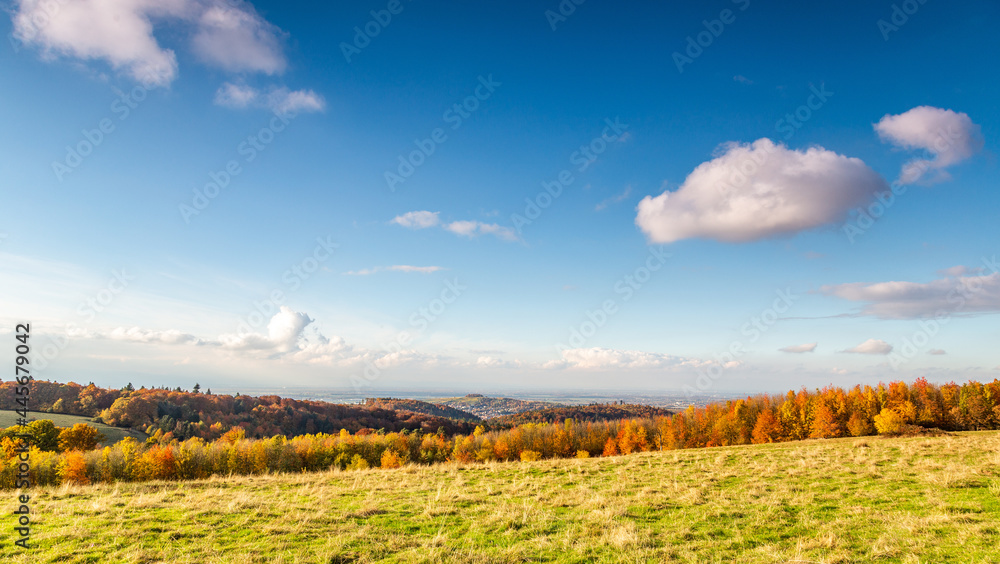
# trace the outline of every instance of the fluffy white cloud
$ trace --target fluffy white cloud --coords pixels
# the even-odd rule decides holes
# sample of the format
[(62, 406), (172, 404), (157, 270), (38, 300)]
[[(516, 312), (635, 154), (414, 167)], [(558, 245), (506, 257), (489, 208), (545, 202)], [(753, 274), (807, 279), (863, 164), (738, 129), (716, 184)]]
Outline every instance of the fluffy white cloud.
[(910, 160), (903, 167), (898, 180), (899, 184), (909, 184), (922, 180), (930, 182), (946, 180), (950, 177), (943, 169), (971, 157), (982, 149), (984, 141), (979, 128), (967, 114), (929, 106), (920, 106), (898, 115), (885, 115), (874, 127), (882, 140), (907, 149), (921, 149), (927, 151), (934, 158)]
[(257, 89), (243, 84), (236, 84), (226, 82), (216, 92), (214, 100), (215, 104), (235, 109), (243, 109), (251, 107), (266, 108), (276, 113), (281, 114), (307, 112), (322, 112), (325, 108), (325, 99), (311, 90), (291, 91), (284, 87), (274, 88), (267, 95)]
[(432, 227), (439, 225), (440, 221), (439, 216), (439, 212), (421, 211), (412, 211), (395, 217), (391, 222), (407, 228), (420, 229)]
[(847, 353), (868, 354), (875, 355), (887, 355), (891, 353), (893, 349), (893, 346), (884, 341), (875, 339), (870, 339), (852, 348), (840, 352)]
[(258, 100), (259, 92), (254, 88), (245, 85), (229, 83), (227, 82), (220, 87), (215, 94), (214, 103), (221, 106), (239, 109), (247, 108), (254, 104)]
[(497, 224), (489, 224), (472, 220), (464, 221), (457, 221), (444, 225), (445, 229), (460, 236), (473, 237), (484, 234), (489, 234), (508, 241), (514, 241), (519, 240), (514, 230), (509, 227), (501, 226)]
[(283, 34), (281, 30), (258, 15), (252, 4), (239, 0), (216, 0), (191, 4), (200, 4), (201, 13), (197, 18), (197, 31), (192, 39), (195, 52), (207, 63), (234, 72), (260, 72), (272, 75), (284, 72), (286, 65), (280, 38)]
[(325, 109), (326, 103), (324, 98), (311, 90), (303, 90), (291, 91), (286, 88), (279, 88), (271, 91), (267, 99), (267, 107), (276, 113), (281, 114), (307, 112), (305, 113), (321, 112)]
[(281, 44), (282, 32), (259, 15), (250, 3), (239, 0), (79, 0), (55, 2), (48, 0), (15, 0), (13, 19), (15, 36), (27, 45), (38, 46), (46, 58), (67, 57), (86, 61), (103, 60), (114, 69), (150, 86), (166, 86), (176, 78), (178, 70), (176, 52), (159, 44), (154, 32), (166, 25), (179, 25), (190, 30), (193, 52), (206, 63), (229, 71), (277, 74), (285, 69), (286, 63)]
[(924, 283), (897, 281), (874, 283), (853, 283), (825, 286), (820, 289), (822, 293), (850, 301), (863, 302), (862, 314), (887, 319), (912, 319), (954, 314), (990, 313), (1000, 311), (1000, 272), (988, 275), (974, 276), (953, 276)]
[(850, 210), (869, 201), (875, 193), (888, 189), (885, 181), (859, 159), (847, 157), (819, 147), (803, 150), (791, 150), (768, 139), (760, 139), (751, 144), (730, 143), (722, 147), (722, 154), (696, 167), (677, 191), (646, 197), (638, 204), (636, 222), (651, 242), (667, 243), (690, 238), (707, 238), (727, 242), (744, 242), (790, 234), (842, 221)]
[(780, 352), (793, 353), (807, 353), (814, 352), (817, 346), (817, 343), (808, 343), (810, 344), (805, 344), (789, 346), (779, 349)]
[(262, 335), (258, 333), (232, 334), (222, 335), (219, 339), (222, 346), (227, 349), (244, 351), (249, 350), (259, 350), (283, 353), (298, 349), (300, 340), (303, 336), (303, 331), (313, 321), (306, 313), (296, 312), (283, 305), (269, 322), (267, 328), (267, 335)]

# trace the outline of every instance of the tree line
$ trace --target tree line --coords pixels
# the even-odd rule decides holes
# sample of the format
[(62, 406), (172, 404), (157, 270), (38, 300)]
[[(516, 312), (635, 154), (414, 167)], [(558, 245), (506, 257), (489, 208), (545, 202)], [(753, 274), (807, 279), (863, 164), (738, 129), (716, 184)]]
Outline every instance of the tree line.
[[(932, 427), (950, 431), (1000, 429), (1000, 382), (934, 385), (921, 378), (910, 385), (903, 382), (850, 388), (829, 387), (811, 392), (804, 389), (781, 395), (760, 395), (698, 408), (691, 407), (675, 415), (599, 422), (567, 420), (560, 423), (525, 423), (512, 428), (489, 431), (479, 425), (469, 434), (412, 430), (378, 432), (363, 428), (353, 433), (345, 428), (336, 433), (311, 433), (289, 438), (280, 434), (267, 438), (250, 438), (243, 427), (233, 427), (214, 440), (192, 437), (182, 440), (157, 428), (144, 445), (130, 437), (102, 449), (44, 450), (39, 444), (31, 448), (33, 478), (37, 484), (194, 479), (217, 475), (239, 475), (336, 469), (395, 468), (407, 464), (460, 463), (622, 455), (646, 451), (898, 433)], [(11, 488), (16, 462), (11, 438), (0, 438), (1, 463), (0, 486)]]
[[(393, 410), (378, 406), (363, 406), (284, 398), (277, 396), (218, 395), (161, 388), (134, 388), (130, 385), (119, 390), (105, 389), (91, 383), (85, 387), (71, 382), (66, 384), (41, 380), (32, 382), (32, 407), (39, 411), (87, 416), (111, 426), (128, 427), (152, 434), (159, 430), (179, 440), (196, 437), (214, 441), (231, 428), (240, 427), (251, 437), (263, 438), (281, 434), (290, 437), (306, 434), (337, 433), (341, 428), (354, 432), (365, 428), (391, 431), (412, 430), (435, 431), (442, 427), (449, 434), (469, 432), (474, 428), (474, 424), (435, 415)], [(12, 410), (18, 408), (13, 390), (16, 381), (0, 382), (0, 409)]]

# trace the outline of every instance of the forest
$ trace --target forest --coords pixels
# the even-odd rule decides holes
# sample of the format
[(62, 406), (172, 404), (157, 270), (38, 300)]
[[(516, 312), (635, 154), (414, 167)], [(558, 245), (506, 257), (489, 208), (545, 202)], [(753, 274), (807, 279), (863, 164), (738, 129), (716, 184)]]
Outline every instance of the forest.
[[(936, 428), (945, 431), (1000, 429), (1000, 382), (935, 385), (920, 379), (911, 384), (895, 382), (885, 385), (791, 391), (784, 395), (761, 395), (686, 410), (670, 416), (594, 422), (524, 423), (508, 429), (490, 430), (478, 425), (469, 433), (450, 434), (442, 427), (436, 431), (402, 429), (397, 431), (363, 429), (310, 433), (290, 438), (280, 433), (268, 438), (250, 438), (243, 426), (234, 426), (212, 441), (196, 436), (182, 439), (157, 427), (145, 444), (128, 437), (112, 446), (97, 449), (94, 434), (80, 428), (73, 434), (91, 437), (62, 441), (64, 431), (34, 422), (45, 429), (45, 436), (37, 437), (30, 451), (33, 479), (37, 485), (94, 482), (194, 479), (222, 475), (376, 468), (392, 469), (407, 464), (459, 463), (627, 455), (635, 452), (872, 435), (896, 435)], [(0, 433), (0, 487), (12, 488), (17, 458), (16, 427)]]
[[(194, 437), (210, 440), (217, 439), (230, 428), (241, 427), (248, 437), (262, 438), (278, 435), (291, 436), (319, 433), (336, 433), (343, 429), (354, 432), (366, 429), (438, 431), (441, 427), (449, 434), (468, 432), (474, 428), (473, 424), (440, 416), (389, 409), (383, 407), (350, 405), (267, 396), (224, 395), (157, 388), (134, 389), (131, 385), (119, 390), (104, 389), (92, 384), (82, 386), (73, 382), (64, 384), (41, 380), (31, 383), (31, 410), (87, 416), (109, 425), (134, 428), (152, 434), (158, 430), (172, 438), (182, 440)], [(0, 383), (0, 409), (11, 410), (21, 407), (15, 403), (14, 381)]]
[(560, 422), (571, 419), (577, 422), (592, 422), (636, 418), (653, 418), (673, 415), (672, 411), (663, 408), (645, 405), (620, 403), (618, 404), (597, 404), (574, 406), (551, 407), (502, 416), (489, 420), (487, 426), (491, 429), (505, 429), (528, 423), (551, 423)]

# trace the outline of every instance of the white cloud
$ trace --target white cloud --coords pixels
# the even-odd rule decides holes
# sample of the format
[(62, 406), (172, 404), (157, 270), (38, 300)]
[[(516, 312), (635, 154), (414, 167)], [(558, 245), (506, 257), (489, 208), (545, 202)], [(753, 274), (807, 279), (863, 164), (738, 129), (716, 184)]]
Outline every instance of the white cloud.
[(202, 13), (197, 18), (197, 31), (192, 41), (194, 50), (205, 62), (232, 72), (260, 72), (271, 75), (283, 73), (286, 66), (281, 44), (281, 30), (258, 15), (252, 4), (239, 0), (211, 0), (203, 4)]
[(525, 366), (525, 364), (518, 360), (508, 361), (492, 356), (479, 356), (475, 362), (474, 365), (479, 368), (521, 368)]
[(428, 273), (436, 272), (444, 269), (443, 267), (437, 266), (422, 266), (400, 265), (395, 265), (388, 267), (388, 270), (405, 272)]
[(803, 150), (791, 150), (768, 139), (760, 139), (751, 144), (730, 143), (722, 147), (722, 154), (694, 169), (676, 192), (665, 192), (655, 197), (647, 196), (638, 204), (636, 222), (651, 242), (667, 243), (690, 238), (707, 238), (725, 242), (745, 242), (795, 233), (842, 221), (850, 210), (869, 201), (875, 193), (888, 188), (884, 180), (859, 159), (846, 157), (819, 147)]
[(517, 241), (518, 237), (513, 229), (493, 223), (485, 223), (473, 220), (460, 220), (444, 224), (440, 222), (439, 212), (421, 211), (412, 211), (395, 217), (391, 222), (401, 226), (413, 229), (422, 229), (439, 226), (448, 231), (457, 235), (471, 238), (484, 234), (488, 234), (507, 241)]
[(55, 4), (42, 0), (16, 0), (16, 11), (13, 15), (14, 35), (26, 44), (40, 47), (44, 57), (51, 59), (62, 56), (85, 60), (104, 60), (113, 68), (127, 73), (134, 79), (152, 86), (165, 86), (173, 80), (178, 72), (175, 52), (161, 47), (153, 35), (153, 20), (184, 18), (188, 16), (189, 1), (172, 1), (158, 2), (147, 0), (80, 0)]
[(377, 267), (366, 269), (345, 272), (344, 275), (370, 275), (382, 271), (395, 271), (409, 273), (417, 273), (428, 274), (446, 269), (444, 267), (436, 266), (423, 266), (401, 265), (393, 265), (386, 267)]
[[(607, 369), (657, 369), (686, 367), (691, 368), (707, 366), (712, 362), (657, 353), (629, 350), (621, 350), (594, 347), (594, 348), (567, 349), (562, 351), (560, 360), (545, 363), (544, 368)], [(739, 362), (726, 364), (727, 368), (738, 366)]]
[(324, 111), (326, 104), (325, 99), (311, 90), (304, 90), (290, 91), (286, 88), (279, 88), (272, 91), (268, 96), (267, 107), (278, 114), (308, 112), (306, 113), (320, 112)]
[(177, 344), (183, 344), (200, 345), (205, 343), (201, 339), (193, 335), (174, 330), (158, 331), (145, 330), (138, 327), (126, 328), (120, 327), (111, 331), (106, 337), (115, 340), (128, 341), (146, 343)]
[(247, 108), (253, 104), (258, 100), (259, 93), (256, 89), (245, 85), (235, 84), (226, 82), (217, 91), (214, 99), (214, 103), (221, 106), (239, 109)]
[(865, 303), (860, 313), (885, 319), (911, 319), (958, 313), (989, 313), (1000, 312), (1000, 272), (989, 275), (945, 278), (926, 283), (895, 281), (875, 283), (852, 283), (820, 287), (820, 292), (846, 300)]
[(257, 89), (243, 84), (237, 84), (226, 82), (215, 93), (214, 104), (235, 109), (243, 109), (251, 107), (260, 108), (266, 108), (278, 114), (309, 112), (322, 112), (325, 108), (325, 99), (311, 90), (290, 91), (283, 87), (274, 87), (267, 96)]
[(233, 350), (244, 351), (257, 350), (283, 353), (297, 349), (304, 330), (313, 320), (304, 313), (296, 312), (283, 305), (279, 312), (272, 317), (267, 326), (268, 335), (262, 335), (258, 333), (220, 335), (219, 340), (223, 348)]
[[(968, 159), (982, 149), (984, 141), (979, 128), (967, 114), (929, 106), (920, 106), (898, 115), (885, 115), (874, 127), (882, 140), (907, 149), (921, 149), (927, 151), (933, 158), (912, 160), (903, 165), (898, 182), (901, 184), (909, 184), (922, 180), (933, 182), (945, 180), (951, 177), (942, 169)], [(933, 177), (925, 178), (928, 172), (934, 173)]]
[(49, 0), (15, 0), (16, 9), (12, 16), (15, 36), (27, 45), (38, 46), (45, 58), (54, 59), (60, 56), (85, 61), (104, 61), (112, 67), (151, 87), (169, 85), (179, 73), (175, 50), (161, 46), (157, 38), (167, 26), (184, 31), (191, 37), (191, 47), (196, 56), (209, 65), (233, 72), (259, 72), (271, 75), (280, 74), (287, 67), (282, 45), (283, 32), (260, 16), (250, 3), (239, 0), (78, 0), (53, 2)]
[(780, 352), (793, 353), (809, 353), (814, 352), (817, 346), (817, 343), (808, 343), (810, 344), (805, 344), (789, 346), (779, 349)]
[(439, 225), (440, 221), (439, 216), (439, 212), (421, 211), (412, 211), (395, 217), (391, 222), (402, 226), (415, 229), (420, 229), (432, 227)]
[(887, 355), (891, 353), (893, 349), (893, 346), (884, 341), (875, 339), (870, 339), (852, 348), (840, 352), (847, 353), (868, 354), (875, 355)]
[(515, 241), (519, 239), (513, 229), (495, 224), (489, 224), (472, 220), (473, 221), (457, 221), (444, 225), (445, 229), (460, 236), (473, 237), (483, 234), (489, 234), (501, 239), (509, 241)]

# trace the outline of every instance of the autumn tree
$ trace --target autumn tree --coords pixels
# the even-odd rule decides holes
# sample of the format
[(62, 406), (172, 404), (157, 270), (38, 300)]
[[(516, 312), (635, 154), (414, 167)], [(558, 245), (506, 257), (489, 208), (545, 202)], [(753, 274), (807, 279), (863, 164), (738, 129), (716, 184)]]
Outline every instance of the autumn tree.
[(86, 451), (93, 450), (105, 437), (95, 428), (84, 423), (78, 423), (69, 428), (64, 429), (59, 433), (58, 440), (59, 450), (64, 452), (75, 451)]
[(847, 430), (850, 435), (855, 437), (871, 435), (875, 432), (875, 428), (870, 419), (861, 411), (856, 411), (851, 414), (847, 424)]
[(886, 435), (898, 434), (906, 423), (906, 417), (901, 413), (894, 409), (884, 408), (881, 413), (874, 418), (874, 424), (879, 434)]
[(59, 449), (59, 439), (62, 429), (58, 427), (50, 420), (37, 420), (32, 422), (28, 426), (28, 433), (32, 435), (33, 439), (33, 444), (43, 451), (54, 451)]
[(79, 485), (86, 485), (91, 483), (87, 473), (87, 465), (84, 456), (79, 452), (68, 452), (64, 457), (58, 467), (58, 474), (61, 482)]
[(829, 438), (842, 436), (842, 429), (832, 409), (824, 402), (820, 401), (817, 406), (813, 416), (810, 437), (815, 438)]
[(758, 444), (776, 442), (780, 440), (781, 434), (781, 426), (771, 409), (764, 409), (758, 417), (752, 432), (752, 442)]

